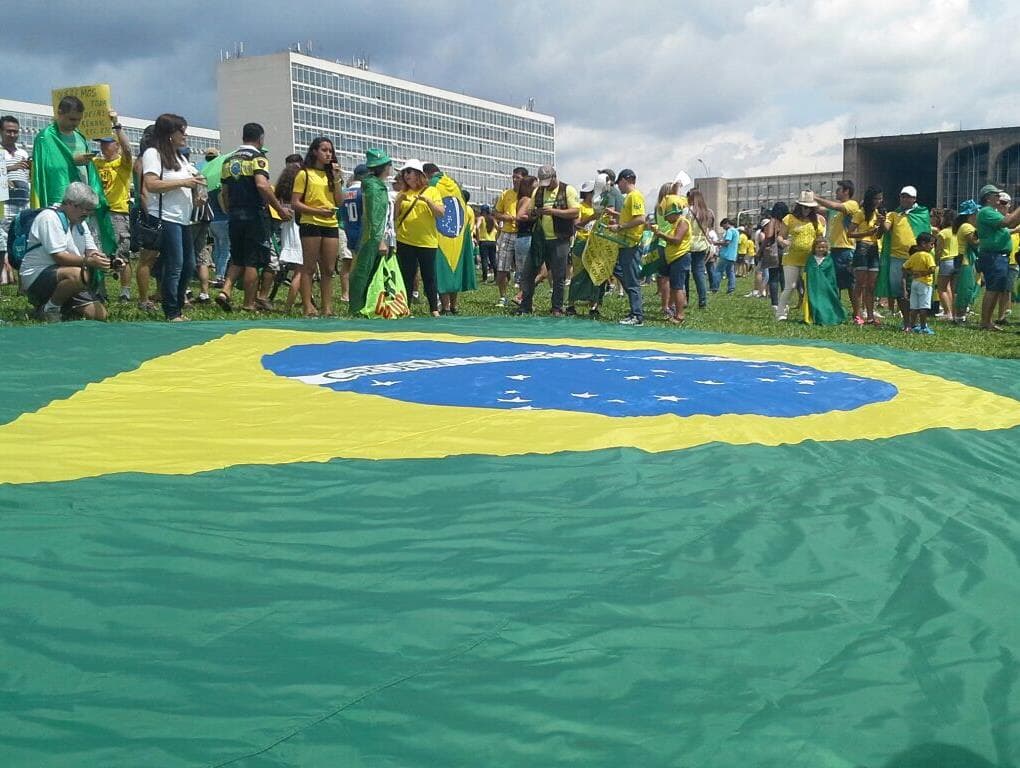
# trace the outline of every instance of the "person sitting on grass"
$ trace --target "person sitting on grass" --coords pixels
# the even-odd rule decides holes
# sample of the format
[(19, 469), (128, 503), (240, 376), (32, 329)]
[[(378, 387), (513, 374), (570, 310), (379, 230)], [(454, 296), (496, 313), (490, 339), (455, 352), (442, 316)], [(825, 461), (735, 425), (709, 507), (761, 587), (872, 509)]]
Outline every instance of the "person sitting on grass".
[(904, 331), (931, 335), (935, 332), (926, 324), (931, 305), (933, 278), (938, 270), (932, 251), (934, 242), (934, 236), (926, 231), (917, 235), (917, 242), (910, 250), (910, 257), (903, 263), (904, 281), (908, 276), (912, 279), (909, 290), (910, 325)]
[(107, 320), (107, 311), (100, 298), (89, 291), (88, 269), (108, 269), (111, 263), (97, 248), (86, 221), (95, 212), (100, 198), (89, 185), (75, 180), (65, 188), (62, 204), (40, 211), (32, 224), (27, 242), (27, 250), (20, 269), (21, 290), (36, 309), (37, 318), (51, 323), (76, 318)]

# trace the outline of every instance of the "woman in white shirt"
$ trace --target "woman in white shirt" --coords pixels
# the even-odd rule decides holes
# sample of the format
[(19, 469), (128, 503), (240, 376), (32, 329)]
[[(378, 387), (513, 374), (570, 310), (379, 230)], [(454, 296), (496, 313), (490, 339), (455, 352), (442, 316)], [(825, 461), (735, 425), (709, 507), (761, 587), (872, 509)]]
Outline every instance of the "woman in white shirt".
[(191, 165), (181, 152), (186, 143), (187, 123), (184, 118), (173, 114), (162, 114), (156, 120), (153, 135), (153, 146), (145, 150), (142, 156), (143, 183), (147, 194), (147, 215), (162, 222), (159, 259), (155, 268), (159, 274), (164, 314), (169, 321), (176, 322), (188, 319), (182, 315), (188, 284), (194, 271), (194, 250), (190, 229), (193, 204), (193, 191), (207, 182), (195, 167)]

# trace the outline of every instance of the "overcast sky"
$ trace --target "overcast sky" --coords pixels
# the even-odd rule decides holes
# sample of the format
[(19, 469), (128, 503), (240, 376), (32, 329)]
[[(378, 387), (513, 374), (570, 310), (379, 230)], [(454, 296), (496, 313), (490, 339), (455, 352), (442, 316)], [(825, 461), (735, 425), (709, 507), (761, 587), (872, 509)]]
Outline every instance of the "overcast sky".
[(976, 0), (882, 0), (770, 2), (628, 0), (621, 2), (550, 0), (391, 2), (306, 2), (125, 0), (121, 10), (89, 0), (0, 0), (4, 13), (2, 98), (46, 103), (53, 87), (108, 81), (120, 112), (145, 118), (167, 110), (185, 115), (194, 126), (216, 127), (216, 71), (220, 51), (244, 40), (247, 55), (277, 52), (297, 41), (313, 40), (315, 54), (329, 59), (368, 56), (374, 71), (517, 106), (534, 97), (537, 110), (556, 116), (560, 178), (579, 184), (599, 166), (634, 167), (641, 187), (650, 190), (682, 168), (697, 176), (825, 171), (841, 169), (843, 137), (1020, 124), (1020, 5)]

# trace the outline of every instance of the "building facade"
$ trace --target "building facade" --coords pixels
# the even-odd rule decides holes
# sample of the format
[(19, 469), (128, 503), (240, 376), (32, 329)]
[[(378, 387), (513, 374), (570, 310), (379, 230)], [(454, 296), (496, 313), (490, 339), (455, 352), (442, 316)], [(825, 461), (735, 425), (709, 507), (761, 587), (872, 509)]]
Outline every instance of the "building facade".
[[(52, 122), (54, 118), (52, 105), (40, 104), (0, 99), (0, 116), (11, 115), (18, 119), (21, 129), (19, 142), (29, 148), (33, 145), (35, 136)], [(188, 126), (188, 145), (200, 157), (206, 148), (213, 147), (220, 148), (220, 131), (204, 128)], [(121, 115), (120, 119), (125, 133), (136, 153), (143, 129), (154, 122), (154, 118), (148, 120)]]
[(998, 128), (848, 139), (844, 140), (844, 167), (848, 176), (856, 180), (861, 191), (869, 185), (875, 185), (884, 191), (887, 206), (893, 204), (900, 189), (907, 184), (917, 187), (919, 203), (928, 207), (958, 209), (960, 203), (967, 199), (976, 199), (981, 186), (993, 182), (1015, 197), (1020, 193), (1020, 127)]
[(275, 160), (295, 151), (303, 155), (312, 139), (321, 135), (333, 140), (342, 167), (347, 174), (364, 159), (365, 150), (372, 146), (386, 150), (397, 162), (413, 158), (435, 163), (471, 192), (474, 202), (489, 202), (507, 186), (511, 168), (521, 165), (532, 169), (555, 162), (555, 120), (551, 116), (451, 92), (292, 52), (264, 56), (229, 59), (220, 63), (218, 72), (219, 124), (227, 145), (234, 136), (238, 141), (243, 123), (260, 122), (266, 129), (266, 144)]
[(841, 170), (816, 173), (745, 177), (736, 178), (712, 177), (695, 179), (695, 183), (705, 196), (706, 204), (716, 212), (718, 221), (725, 216), (743, 225), (757, 223), (763, 211), (770, 209), (776, 202), (783, 202), (791, 207), (802, 190), (810, 190), (824, 197), (834, 197), (836, 184), (844, 177)]

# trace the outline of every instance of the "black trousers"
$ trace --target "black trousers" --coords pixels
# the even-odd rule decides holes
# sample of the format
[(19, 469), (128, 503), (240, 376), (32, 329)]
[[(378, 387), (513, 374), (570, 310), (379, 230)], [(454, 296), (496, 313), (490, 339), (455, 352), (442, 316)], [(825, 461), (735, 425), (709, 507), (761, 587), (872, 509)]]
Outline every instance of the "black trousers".
[(406, 292), (410, 296), (414, 279), (420, 268), (422, 280), (422, 291), (428, 302), (430, 311), (434, 312), (439, 310), (436, 276), (436, 248), (421, 247), (398, 242), (396, 252), (399, 265)]

